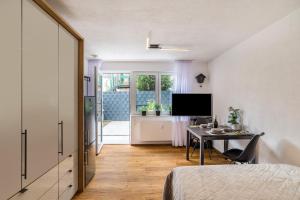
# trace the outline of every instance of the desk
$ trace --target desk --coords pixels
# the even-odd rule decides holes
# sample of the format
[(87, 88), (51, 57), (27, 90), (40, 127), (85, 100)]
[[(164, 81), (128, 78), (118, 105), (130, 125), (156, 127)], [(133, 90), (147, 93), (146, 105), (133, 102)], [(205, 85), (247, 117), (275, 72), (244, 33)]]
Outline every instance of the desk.
[(224, 140), (224, 151), (228, 150), (228, 141), (231, 140), (242, 140), (246, 139), (251, 140), (254, 135), (255, 134), (247, 133), (240, 134), (232, 133), (228, 133), (216, 135), (211, 134), (207, 133), (208, 129), (198, 127), (194, 127), (188, 126), (187, 129), (187, 136), (186, 155), (186, 159), (189, 160), (189, 156), (190, 142), (191, 135), (195, 136), (195, 137), (199, 138), (200, 142), (200, 164), (203, 165), (204, 165), (204, 142), (210, 140)]

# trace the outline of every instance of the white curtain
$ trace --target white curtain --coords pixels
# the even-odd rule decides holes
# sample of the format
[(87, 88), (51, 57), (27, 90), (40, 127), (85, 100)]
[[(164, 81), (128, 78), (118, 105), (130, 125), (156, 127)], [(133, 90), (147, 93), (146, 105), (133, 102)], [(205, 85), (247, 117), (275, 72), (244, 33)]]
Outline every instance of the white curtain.
[[(175, 64), (176, 73), (175, 88), (175, 93), (191, 93), (192, 91), (193, 72), (192, 71), (192, 61), (176, 61)], [(176, 147), (181, 146), (185, 146), (186, 144), (186, 127), (189, 123), (189, 117), (175, 117), (173, 122), (172, 141), (172, 145)]]

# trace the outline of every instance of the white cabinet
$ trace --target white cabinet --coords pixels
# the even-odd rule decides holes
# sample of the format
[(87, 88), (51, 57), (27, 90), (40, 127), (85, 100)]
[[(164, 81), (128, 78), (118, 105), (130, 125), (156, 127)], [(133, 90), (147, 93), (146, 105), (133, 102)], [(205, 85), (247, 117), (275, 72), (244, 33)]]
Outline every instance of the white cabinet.
[(71, 154), (64, 160), (59, 164), (59, 199), (61, 199), (61, 197), (67, 190), (69, 194), (72, 190), (73, 192), (71, 197), (75, 195), (76, 192), (78, 187), (78, 183), (77, 179), (78, 175), (78, 168), (77, 164), (78, 160), (77, 158), (78, 156), (78, 152), (77, 151), (72, 154)]
[(42, 198), (44, 195), (49, 196), (51, 195), (49, 194), (50, 192), (52, 197), (53, 196), (55, 192), (57, 197), (58, 191), (58, 187), (54, 186), (57, 185), (58, 175), (58, 166), (55, 166), (55, 167), (51, 169), (45, 174), (39, 178), (27, 187), (25, 192), (21, 192), (14, 196), (11, 200), (36, 200)]
[(0, 20), (1, 28), (0, 35), (0, 88), (1, 92), (0, 105), (0, 156), (1, 160), (0, 181), (0, 199), (23, 200), (35, 200), (42, 199), (46, 200), (71, 199), (77, 191), (78, 185), (78, 147), (77, 143), (78, 132), (77, 128), (78, 88), (78, 40), (62, 27), (40, 7), (32, 0), (0, 0)]
[(27, 131), (27, 150), (24, 149), (25, 154), (27, 154), (27, 165), (26, 176), (22, 180), (22, 187), (26, 186), (34, 181), (50, 169), (58, 164), (58, 75), (58, 24), (31, 0), (23, 0), (23, 22), (22, 41), (23, 45), (22, 58), (22, 128), (23, 132)]
[(77, 70), (78, 62), (78, 41), (69, 33), (63, 27), (59, 26), (59, 120), (60, 124), (59, 161), (59, 199), (65, 198), (67, 198), (68, 195), (63, 193), (68, 193), (70, 197), (70, 200), (77, 190), (77, 165), (75, 166), (77, 159), (78, 142), (77, 137), (77, 106), (78, 104), (76, 100), (78, 93)]
[[(70, 197), (67, 199), (71, 199), (75, 194), (77, 190), (78, 186), (77, 178), (78, 174), (78, 170), (77, 163), (78, 162), (77, 155), (77, 151), (70, 155), (64, 160), (59, 164), (59, 170), (60, 168), (59, 175), (59, 199), (66, 199), (67, 195), (68, 196)], [(67, 193), (68, 195), (65, 194)]]
[(59, 111), (60, 133), (59, 135), (60, 139), (59, 152), (60, 150), (60, 161), (63, 160), (77, 149), (77, 101), (76, 101), (78, 93), (77, 92), (77, 78), (78, 42), (70, 33), (66, 31), (63, 27), (59, 26)]
[(0, 0), (0, 22), (1, 26), (0, 37), (0, 88), (1, 93), (0, 98), (0, 156), (1, 160), (0, 181), (0, 199), (6, 199), (19, 191), (21, 187), (21, 172), (20, 168), (21, 164), (21, 87), (21, 0)]
[(156, 144), (171, 143), (172, 137), (172, 132), (174, 127), (173, 124), (173, 117), (169, 116), (148, 116), (132, 115), (131, 118), (131, 144)]
[[(78, 171), (77, 166), (77, 152), (70, 155), (58, 165), (51, 169), (45, 174), (28, 186), (26, 187), (26, 191), (22, 193), (22, 192), (19, 193), (9, 200), (56, 200), (60, 199), (69, 200), (74, 196), (77, 191), (78, 186), (77, 183), (77, 175)], [(59, 176), (58, 174), (59, 171)]]

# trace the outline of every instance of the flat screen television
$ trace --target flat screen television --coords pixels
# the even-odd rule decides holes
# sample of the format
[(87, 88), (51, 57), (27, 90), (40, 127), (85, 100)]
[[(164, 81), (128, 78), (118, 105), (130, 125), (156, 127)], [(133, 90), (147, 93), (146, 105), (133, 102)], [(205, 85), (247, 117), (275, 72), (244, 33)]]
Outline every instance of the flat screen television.
[(175, 116), (212, 116), (212, 94), (179, 94), (175, 93), (173, 94), (172, 95), (172, 115)]

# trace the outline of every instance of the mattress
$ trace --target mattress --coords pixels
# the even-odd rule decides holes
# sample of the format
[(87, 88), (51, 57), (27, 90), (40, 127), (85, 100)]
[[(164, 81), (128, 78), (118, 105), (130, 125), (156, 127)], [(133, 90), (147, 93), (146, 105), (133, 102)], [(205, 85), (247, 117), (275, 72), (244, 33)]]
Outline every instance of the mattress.
[(300, 167), (281, 164), (254, 164), (252, 165), (225, 165), (203, 166), (199, 166), (179, 167), (172, 170), (172, 171), (167, 177), (164, 188), (163, 197), (164, 200), (251, 200), (300, 200)]

